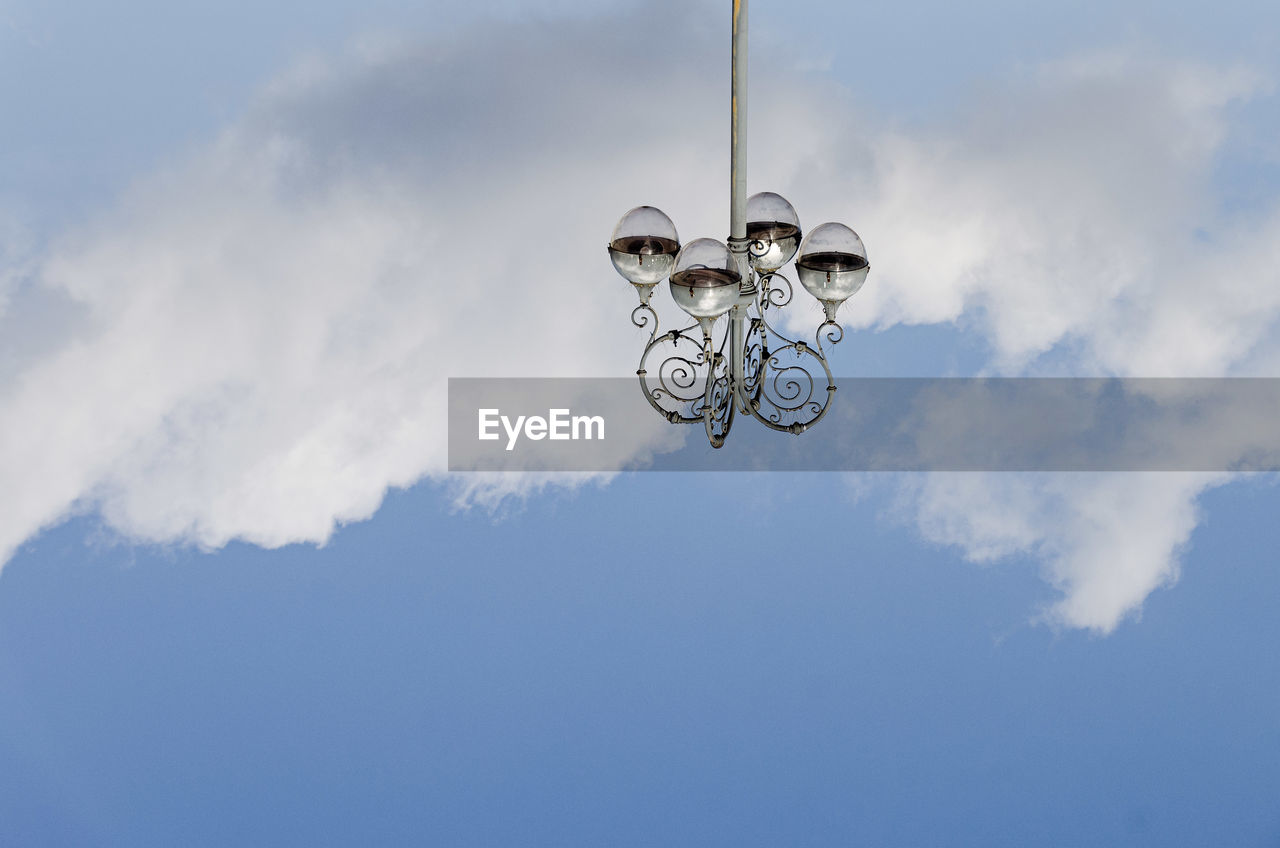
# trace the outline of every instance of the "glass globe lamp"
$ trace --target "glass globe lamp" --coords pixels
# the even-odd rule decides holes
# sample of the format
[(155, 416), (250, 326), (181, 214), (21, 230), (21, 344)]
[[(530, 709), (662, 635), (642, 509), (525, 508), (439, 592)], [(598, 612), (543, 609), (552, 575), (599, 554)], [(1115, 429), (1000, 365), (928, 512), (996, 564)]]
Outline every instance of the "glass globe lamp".
[(614, 230), (608, 248), (613, 265), (620, 275), (636, 287), (642, 303), (647, 303), (654, 286), (670, 275), (680, 248), (676, 228), (668, 216), (653, 206), (640, 206), (629, 211), (620, 220)]
[(700, 238), (684, 246), (676, 257), (674, 269), (669, 282), (671, 293), (678, 306), (701, 323), (705, 331), (709, 332), (711, 321), (727, 311), (738, 302), (740, 278), (732, 255), (723, 242), (708, 238)]
[(840, 223), (825, 223), (808, 234), (801, 245), (796, 265), (800, 282), (808, 292), (822, 303), (828, 320), (833, 320), (839, 306), (862, 287), (870, 270), (864, 243), (852, 229)]
[(753, 241), (749, 254), (750, 265), (759, 273), (771, 273), (783, 267), (795, 254), (801, 238), (799, 219), (792, 205), (784, 198), (774, 192), (762, 192), (751, 196), (746, 205), (747, 237)]

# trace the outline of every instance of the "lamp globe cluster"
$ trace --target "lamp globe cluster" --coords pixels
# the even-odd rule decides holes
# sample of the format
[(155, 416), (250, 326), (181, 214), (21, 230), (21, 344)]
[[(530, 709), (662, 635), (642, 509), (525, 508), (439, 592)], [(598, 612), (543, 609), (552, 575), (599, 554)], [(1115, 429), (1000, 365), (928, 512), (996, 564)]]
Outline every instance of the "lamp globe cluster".
[[(615, 228), (608, 249), (613, 265), (621, 276), (636, 287), (641, 303), (648, 306), (654, 285), (668, 278), (673, 301), (685, 312), (701, 322), (724, 315), (738, 302), (737, 288), (745, 281), (733, 254), (725, 243), (711, 238), (699, 238), (681, 247), (674, 224), (664, 212), (652, 206), (639, 206), (626, 213)], [(775, 192), (759, 192), (746, 200), (747, 263), (757, 276), (775, 274), (800, 253), (795, 264), (800, 283), (823, 307), (828, 320), (834, 321), (837, 308), (863, 286), (870, 269), (865, 246), (855, 231), (842, 223), (824, 223), (805, 236), (801, 229), (799, 218), (792, 204)]]

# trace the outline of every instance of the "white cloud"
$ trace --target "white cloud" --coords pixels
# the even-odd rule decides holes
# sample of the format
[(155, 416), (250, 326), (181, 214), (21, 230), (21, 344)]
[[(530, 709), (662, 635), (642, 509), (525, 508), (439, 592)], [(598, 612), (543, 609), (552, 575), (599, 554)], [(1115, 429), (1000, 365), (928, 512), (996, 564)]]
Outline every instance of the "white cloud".
[[(462, 45), (402, 45), (362, 51), (330, 66), (312, 65), (271, 86), (255, 109), (214, 143), (143, 183), (92, 228), (62, 238), (33, 273), (28, 288), (74, 305), (85, 317), (33, 357), (17, 337), (11, 355), (25, 364), (0, 386), (0, 478), (10, 482), (0, 525), (0, 557), (77, 506), (98, 508), (108, 523), (130, 537), (218, 546), (236, 537), (265, 545), (327, 538), (337, 523), (371, 516), (388, 486), (404, 486), (445, 468), (444, 388), (447, 376), (629, 373), (643, 334), (628, 322), (635, 295), (610, 269), (603, 247), (620, 205), (598, 189), (613, 183), (634, 199), (697, 207), (713, 174), (654, 114), (619, 103), (617, 92), (636, 56), (619, 51), (612, 76), (587, 73), (601, 57), (573, 49), (584, 33), (544, 28), (541, 42), (525, 31), (490, 29)], [(634, 173), (617, 176), (619, 155), (634, 163)], [(687, 123), (691, 133), (712, 131), (709, 121)]]
[[(37, 265), (24, 265), (7, 320), (23, 324), (38, 302), (66, 315), (38, 338), (12, 333), (0, 375), (0, 475), (7, 487), (0, 516), (0, 558), (77, 507), (94, 509), (126, 536), (218, 546), (235, 537), (266, 545), (327, 538), (337, 523), (371, 516), (389, 486), (404, 486), (445, 469), (443, 382), (447, 376), (630, 374), (644, 335), (627, 322), (634, 295), (610, 271), (602, 249), (613, 220), (630, 205), (649, 202), (671, 211), (685, 238), (722, 234), (726, 189), (723, 56), (701, 49), (703, 29), (666, 26), (671, 15), (699, 14), (668, 5), (590, 21), (477, 30), (446, 43), (367, 42), (343, 60), (314, 61), (268, 86), (256, 106), (217, 140), (136, 186), (109, 216), (56, 242)], [(1069, 370), (1082, 374), (1220, 374), (1260, 357), (1280, 309), (1277, 215), (1228, 230), (1213, 197), (1213, 166), (1230, 129), (1228, 105), (1265, 90), (1253, 73), (1112, 53), (1047, 65), (984, 94), (935, 126), (882, 129), (828, 82), (804, 93), (796, 74), (755, 75), (753, 95), (772, 119), (752, 126), (753, 186), (787, 193), (809, 223), (842, 217), (862, 232), (872, 253), (873, 279), (844, 317), (859, 327), (969, 320), (992, 341), (997, 371)], [(1132, 477), (1017, 484), (983, 478), (927, 480), (918, 494), (918, 518), (928, 539), (958, 545), (974, 560), (1032, 551), (1065, 595), (1052, 614), (1064, 623), (1107, 631), (1176, 573), (1177, 552), (1194, 527), (1194, 497), (1218, 479)], [(499, 483), (462, 493), (473, 500), (546, 482)]]
[(1053, 624), (1109, 632), (1138, 610), (1152, 591), (1177, 580), (1180, 556), (1199, 520), (1195, 499), (1207, 488), (1227, 480), (1226, 474), (1148, 472), (1140, 473), (1040, 474), (935, 474), (919, 476), (906, 485), (901, 508), (929, 541), (960, 547), (967, 560), (983, 564), (1018, 556), (1039, 560), (1046, 578), (1063, 596), (1044, 611), (1044, 618)]
[(866, 287), (848, 316), (860, 326), (947, 322), (978, 317), (995, 350), (995, 368), (1012, 374), (1037, 366), (1036, 357), (1063, 345), (1072, 345), (1071, 371), (1082, 375), (1191, 376), (1224, 374), (1257, 344), (1280, 310), (1276, 257), (1280, 220), (1274, 209), (1264, 219), (1242, 222), (1222, 212), (1212, 181), (1229, 129), (1229, 106), (1268, 90), (1259, 76), (1243, 68), (1219, 68), (1113, 52), (1045, 65), (986, 91), (941, 125), (867, 135), (868, 150), (852, 150), (844, 141), (818, 154), (830, 164), (797, 184), (804, 201), (842, 191), (851, 200), (851, 217), (871, 248), (876, 285)]
[[(1150, 376), (1262, 375), (1280, 314), (1280, 210), (1273, 206), (1248, 220), (1223, 209), (1214, 176), (1230, 133), (1231, 105), (1270, 91), (1264, 80), (1246, 69), (1213, 67), (1112, 51), (1046, 65), (986, 93), (949, 124), (875, 136), (869, 153), (847, 155), (842, 171), (855, 177), (840, 185), (855, 202), (876, 275), (847, 317), (862, 327), (965, 321), (985, 333), (994, 351), (992, 370), (1001, 373)], [(910, 513), (928, 539), (956, 546), (975, 562), (1029, 554), (1044, 562), (1047, 577), (1063, 596), (1046, 614), (1053, 622), (1109, 633), (1154, 590), (1177, 579), (1179, 555), (1196, 524), (1196, 499), (1226, 476), (1199, 474), (929, 475), (911, 484)]]

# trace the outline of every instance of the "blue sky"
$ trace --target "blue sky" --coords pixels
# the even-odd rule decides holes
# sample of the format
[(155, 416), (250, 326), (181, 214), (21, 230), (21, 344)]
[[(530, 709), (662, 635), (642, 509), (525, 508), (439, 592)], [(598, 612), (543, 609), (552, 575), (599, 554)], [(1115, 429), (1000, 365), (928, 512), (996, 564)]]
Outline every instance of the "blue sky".
[(272, 553), (238, 543), (215, 555), (84, 545), (93, 523), (82, 519), (45, 535), (5, 570), (3, 599), (3, 818), (8, 839), (23, 844), (348, 844), (356, 842), (453, 844), (977, 844), (1273, 844), (1280, 822), (1274, 803), (1277, 675), (1268, 649), (1276, 640), (1274, 534), (1266, 499), (1245, 485), (1214, 492), (1180, 585), (1148, 602), (1142, 620), (1102, 639), (1027, 625), (1026, 609), (1049, 599), (1043, 585), (1022, 562), (978, 570), (861, 510), (842, 509), (833, 476), (791, 477), (823, 507), (779, 510), (778, 533), (747, 543), (728, 531), (755, 529), (757, 520), (728, 517), (725, 537), (710, 543), (688, 516), (687, 497), (724, 502), (749, 482), (785, 501), (768, 477), (652, 474), (618, 481), (616, 494), (542, 498), (497, 525), (481, 514), (447, 515), (434, 485), (391, 497), (375, 520), (343, 530), (326, 549), (295, 545)]
[[(485, 4), (465, 13), (444, 4), (84, 4), (0, 2), (0, 559), (0, 842), (25, 845), (418, 844), (1276, 844), (1280, 677), (1266, 647), (1275, 643), (1274, 481), (1205, 475), (639, 475), (589, 483), (520, 479), (469, 485), (443, 472), (445, 377), (628, 374), (643, 340), (627, 321), (632, 296), (599, 249), (619, 214), (640, 202), (663, 206), (686, 238), (724, 235), (728, 4)], [(846, 376), (996, 374), (1164, 376), (1273, 375), (1280, 366), (1274, 10), (1251, 4), (899, 4), (757, 3), (752, 5), (751, 187), (787, 194), (806, 224), (844, 218), (866, 238), (874, 275), (847, 310), (835, 371)]]

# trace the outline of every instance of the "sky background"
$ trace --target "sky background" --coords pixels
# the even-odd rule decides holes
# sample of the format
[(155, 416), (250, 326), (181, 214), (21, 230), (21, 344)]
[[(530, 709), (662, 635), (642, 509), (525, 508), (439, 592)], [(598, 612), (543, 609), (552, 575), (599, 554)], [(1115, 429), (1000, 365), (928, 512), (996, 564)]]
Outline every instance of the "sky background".
[[(619, 215), (642, 202), (665, 208), (686, 240), (725, 230), (729, 3), (347, 3), (0, 3), (0, 843), (21, 845), (432, 844), (1280, 845), (1280, 698), (1274, 478), (1198, 474), (965, 475), (639, 474), (606, 479), (454, 478), (445, 473), (444, 382), (448, 376), (613, 376), (632, 372), (645, 335), (627, 322), (634, 298), (600, 249)], [(1280, 372), (1280, 123), (1275, 98), (1280, 12), (1261, 4), (769, 4), (751, 5), (750, 188), (787, 195), (807, 226), (844, 219), (866, 239), (874, 272), (841, 316), (847, 332), (833, 359), (837, 375), (1273, 376)], [(812, 327), (817, 309), (799, 307), (792, 328)]]

